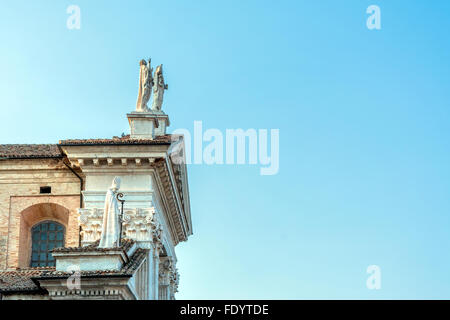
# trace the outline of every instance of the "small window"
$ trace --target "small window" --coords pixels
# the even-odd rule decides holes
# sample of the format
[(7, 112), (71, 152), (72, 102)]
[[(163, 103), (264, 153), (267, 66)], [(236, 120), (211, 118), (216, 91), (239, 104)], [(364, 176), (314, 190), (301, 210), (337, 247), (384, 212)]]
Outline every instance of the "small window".
[(31, 267), (40, 267), (55, 266), (55, 261), (50, 251), (55, 248), (64, 246), (64, 238), (65, 230), (64, 226), (56, 222), (52, 221), (46, 221), (34, 226), (31, 231), (32, 237), (32, 242)]
[(40, 193), (43, 194), (50, 194), (51, 192), (51, 187), (49, 186), (42, 186), (44, 187), (40, 187)]

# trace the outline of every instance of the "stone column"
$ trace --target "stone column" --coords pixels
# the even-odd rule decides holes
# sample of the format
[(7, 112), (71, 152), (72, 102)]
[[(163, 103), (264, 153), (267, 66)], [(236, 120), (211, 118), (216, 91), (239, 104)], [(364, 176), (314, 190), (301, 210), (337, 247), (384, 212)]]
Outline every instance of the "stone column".
[(160, 257), (159, 279), (159, 300), (170, 300), (170, 277), (171, 259), (168, 257)]
[(151, 255), (152, 265), (151, 273), (152, 279), (152, 299), (157, 300), (159, 299), (159, 292), (158, 294), (159, 286), (159, 257), (162, 247), (163, 247), (162, 242), (162, 234), (163, 232), (162, 227), (158, 220), (154, 215), (153, 218), (150, 222), (151, 229), (152, 243), (151, 248), (152, 246), (152, 257)]
[(154, 262), (153, 258), (154, 250), (152, 245), (150, 249), (149, 249), (147, 258), (148, 264), (148, 271), (149, 271), (147, 275), (148, 275), (148, 299), (152, 300), (156, 299), (154, 297), (154, 289), (153, 291), (154, 283), (154, 279), (153, 274), (154, 270), (154, 266), (153, 262)]
[(153, 299), (158, 301), (159, 297), (159, 249), (158, 245), (156, 245), (153, 251), (153, 266), (154, 268), (152, 273), (153, 279), (153, 289), (152, 287), (153, 295)]
[(174, 266), (172, 271), (171, 269), (170, 277), (169, 294), (169, 299), (171, 300), (175, 300), (175, 295), (178, 291), (179, 279), (179, 274), (176, 268)]

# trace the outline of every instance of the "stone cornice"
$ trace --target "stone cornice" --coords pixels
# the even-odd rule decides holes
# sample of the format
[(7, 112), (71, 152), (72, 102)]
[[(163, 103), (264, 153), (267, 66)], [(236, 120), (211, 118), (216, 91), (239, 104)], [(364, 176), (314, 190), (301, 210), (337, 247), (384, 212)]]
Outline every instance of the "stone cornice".
[[(156, 172), (158, 177), (157, 181), (160, 185), (161, 193), (164, 195), (167, 202), (166, 204), (168, 208), (167, 212), (170, 213), (169, 221), (173, 224), (176, 235), (174, 238), (174, 245), (176, 245), (181, 241), (187, 241), (188, 236), (192, 234), (191, 229), (191, 221), (186, 218), (185, 211), (186, 199), (189, 204), (189, 196), (185, 197), (182, 199), (175, 174), (169, 157), (168, 156), (163, 159), (159, 159), (155, 162)], [(186, 179), (181, 181), (187, 183)]]
[(104, 277), (99, 276), (93, 277), (85, 276), (81, 277), (81, 289), (68, 289), (65, 281), (61, 281), (58, 277), (52, 278), (41, 278), (37, 280), (39, 282), (40, 286), (47, 290), (51, 299), (55, 300), (80, 299), (114, 299), (135, 300), (137, 298), (129, 283), (130, 276), (113, 276), (109, 275)]
[[(177, 165), (174, 165), (172, 161), (169, 161), (170, 157), (166, 157), (166, 162), (167, 166), (168, 166), (174, 188), (176, 190), (177, 200), (179, 204), (179, 209), (184, 219), (185, 224), (187, 236), (192, 235), (192, 225), (190, 213), (190, 201), (188, 189), (188, 183), (186, 165), (185, 163)], [(175, 166), (179, 167), (177, 171), (175, 171)]]
[[(189, 205), (189, 195), (186, 191), (187, 177), (181, 170), (174, 170), (168, 151), (170, 145), (144, 145), (136, 144), (128, 145), (124, 144), (118, 145), (61, 145), (62, 150), (67, 156), (72, 168), (80, 168), (84, 175), (92, 177), (104, 175), (109, 176), (115, 175), (119, 176), (150, 175), (156, 183), (152, 188), (158, 188), (164, 209), (162, 213), (166, 215), (174, 247), (181, 241), (186, 241), (188, 236), (192, 234)], [(100, 192), (97, 197), (95, 189), (89, 190), (89, 180), (87, 190), (83, 191), (85, 203), (96, 207), (100, 206)], [(101, 221), (99, 225), (90, 229), (82, 228), (88, 241), (98, 237), (100, 231)], [(128, 206), (136, 203), (136, 207), (143, 207), (137, 202), (152, 201), (152, 194), (141, 195), (141, 199), (135, 200), (136, 194), (129, 199)], [(146, 192), (145, 189), (136, 192)], [(90, 231), (95, 233), (89, 235)], [(149, 188), (147, 192), (152, 192)], [(85, 196), (89, 195), (89, 199)]]

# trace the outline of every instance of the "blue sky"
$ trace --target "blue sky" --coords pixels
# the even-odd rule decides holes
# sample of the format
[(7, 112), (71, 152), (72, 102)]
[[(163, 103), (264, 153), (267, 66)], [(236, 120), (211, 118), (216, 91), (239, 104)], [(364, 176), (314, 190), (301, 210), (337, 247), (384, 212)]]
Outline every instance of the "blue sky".
[[(280, 169), (277, 175), (261, 176), (257, 165), (189, 165), (189, 173), (194, 236), (177, 248), (181, 278), (179, 298), (194, 299), (407, 299), (450, 298), (450, 165), (450, 45), (448, 41), (450, 2), (446, 1), (250, 1), (88, 1), (19, 1), (3, 2), (0, 7), (0, 143), (57, 143), (60, 139), (109, 137), (130, 131), (125, 113), (134, 109), (137, 94), (138, 60), (152, 56), (154, 64), (163, 63), (166, 81), (169, 85), (163, 108), (172, 120), (170, 130), (185, 128), (192, 130), (194, 120), (202, 120), (204, 128), (280, 129)], [(366, 269), (370, 264), (381, 267), (382, 285), (381, 290), (368, 290)], [(381, 8), (381, 30), (368, 30), (366, 8), (374, 3)], [(68, 30), (66, 9), (72, 3), (81, 8), (81, 30)]]

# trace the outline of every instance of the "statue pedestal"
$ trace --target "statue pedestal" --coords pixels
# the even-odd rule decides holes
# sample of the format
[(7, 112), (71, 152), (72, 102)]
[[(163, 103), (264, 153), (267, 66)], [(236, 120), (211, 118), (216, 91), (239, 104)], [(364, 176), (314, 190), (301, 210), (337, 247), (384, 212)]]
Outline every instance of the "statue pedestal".
[(127, 240), (129, 244), (128, 246), (123, 242), (121, 247), (115, 248), (99, 248), (95, 246), (86, 247), (64, 248), (58, 248), (54, 250), (52, 254), (56, 261), (56, 271), (67, 272), (71, 267), (75, 266), (79, 267), (79, 271), (100, 271), (113, 270), (118, 271), (129, 261), (129, 257), (133, 254), (137, 247), (134, 241)]
[(153, 139), (158, 136), (165, 135), (166, 133), (166, 129), (170, 124), (168, 116), (162, 111), (151, 111), (147, 112), (132, 112), (127, 115), (128, 120), (130, 125), (131, 139)]

